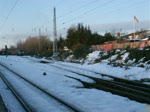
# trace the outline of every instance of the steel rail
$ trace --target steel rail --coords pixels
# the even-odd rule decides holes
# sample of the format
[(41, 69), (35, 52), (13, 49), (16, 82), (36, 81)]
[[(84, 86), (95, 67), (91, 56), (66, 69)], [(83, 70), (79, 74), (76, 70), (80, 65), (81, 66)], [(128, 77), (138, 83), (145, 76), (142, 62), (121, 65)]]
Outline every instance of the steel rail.
[[(68, 77), (76, 80), (77, 80), (83, 84), (85, 88), (95, 88), (101, 90), (102, 90), (113, 93), (114, 94), (116, 94), (122, 96), (130, 98), (129, 99), (137, 101), (142, 103), (146, 103), (150, 104), (150, 97), (141, 96), (135, 93), (131, 93), (124, 90), (121, 90), (117, 88), (110, 85), (111, 86), (106, 85), (110, 83), (102, 83), (101, 85), (94, 83), (90, 83), (83, 81), (80, 79), (65, 75)], [(126, 89), (125, 87), (124, 89)]]
[(20, 97), (12, 86), (8, 81), (2, 74), (1, 72), (0, 75), (0, 76), (5, 83), (9, 88), (13, 94), (20, 103), (25, 110), (25, 111), (29, 112), (33, 112), (31, 110), (27, 105)]
[(28, 79), (20, 75), (6, 66), (2, 64), (0, 64), (0, 65), (4, 67), (16, 75), (23, 79), (29, 83), (42, 91), (53, 98), (66, 106), (72, 110), (76, 112), (86, 112), (75, 105), (72, 104), (57, 96), (47, 91), (41, 87), (39, 87), (39, 86)]
[[(147, 87), (143, 87), (144, 84), (138, 83), (138, 85), (133, 83), (131, 82), (133, 81), (127, 81), (131, 83), (125, 83), (120, 81), (114, 80), (108, 80), (94, 77), (79, 73), (76, 71), (75, 71), (68, 69), (67, 69), (63, 67), (65, 66), (61, 67), (54, 65), (49, 65), (60, 69), (61, 69), (74, 73), (78, 75), (80, 75), (91, 79), (95, 81), (96, 83), (97, 84), (93, 83), (88, 83), (84, 81), (82, 81), (76, 78), (72, 77), (70, 78), (73, 78), (81, 82), (86, 87), (87, 85), (91, 85), (88, 87), (100, 88), (103, 90), (111, 91), (111, 92), (116, 94), (119, 93), (121, 93), (118, 95), (127, 96), (131, 99), (134, 100), (144, 103), (144, 102), (150, 104), (150, 96), (149, 91), (150, 93), (150, 86), (149, 88)], [(69, 76), (65, 75), (68, 77), (71, 77)], [(139, 85), (141, 84), (142, 86)]]
[[(113, 80), (119, 83), (119, 82), (122, 83), (133, 85), (137, 86), (141, 86), (141, 87), (150, 89), (150, 85), (145, 84), (137, 82), (138, 81), (135, 81), (124, 79), (117, 77), (112, 76), (110, 75), (97, 72), (85, 69), (81, 68), (83, 69), (76, 67), (63, 64), (60, 64), (59, 62), (59, 64), (64, 66), (71, 67), (82, 70), (88, 71), (93, 73), (98, 74), (102, 76), (107, 76), (105, 77), (113, 78)], [(67, 69), (63, 68), (66, 70), (69, 70)], [(51, 65), (54, 66), (56, 65)], [(58, 67), (58, 66), (57, 65), (57, 67)]]

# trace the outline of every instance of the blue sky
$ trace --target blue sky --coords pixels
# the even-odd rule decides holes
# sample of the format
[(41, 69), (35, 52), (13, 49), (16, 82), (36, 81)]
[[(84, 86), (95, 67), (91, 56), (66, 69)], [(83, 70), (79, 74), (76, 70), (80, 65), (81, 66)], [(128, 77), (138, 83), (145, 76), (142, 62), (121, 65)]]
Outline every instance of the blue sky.
[[(66, 35), (66, 31), (70, 26), (75, 25), (79, 23), (83, 23), (85, 25), (90, 25), (92, 32), (98, 32), (101, 34), (105, 32), (110, 32), (114, 31), (116, 32), (120, 31), (120, 29), (124, 32), (129, 32), (133, 31), (133, 17), (136, 16), (140, 23), (136, 23), (136, 30), (145, 29), (150, 29), (150, 0), (18, 0), (18, 1), (14, 9), (8, 18), (6, 22), (0, 31), (0, 47), (4, 46), (5, 44), (9, 45), (13, 45), (15, 43), (20, 40), (24, 40), (26, 37), (38, 35), (38, 29), (41, 28), (42, 34), (49, 35), (49, 38), (52, 39), (53, 25), (53, 10), (54, 6), (56, 7), (57, 25), (58, 35)], [(0, 27), (1, 27), (14, 4), (16, 0), (0, 0)]]

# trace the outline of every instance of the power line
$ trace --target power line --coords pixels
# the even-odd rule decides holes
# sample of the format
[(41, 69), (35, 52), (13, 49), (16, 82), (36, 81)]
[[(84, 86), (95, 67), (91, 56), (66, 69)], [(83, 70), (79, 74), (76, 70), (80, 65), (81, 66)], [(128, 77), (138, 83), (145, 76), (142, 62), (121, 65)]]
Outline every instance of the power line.
[[(55, 0), (55, 3), (53, 0), (53, 6), (55, 7), (59, 5), (66, 0), (59, 0), (57, 3), (57, 0)], [(53, 20), (48, 20), (50, 19), (47, 20), (39, 27), (42, 28), (44, 27), (46, 23), (53, 23), (51, 21)], [(52, 10), (49, 12), (54, 12)], [(57, 18), (56, 17), (56, 19), (57, 19)]]
[[(110, 1), (105, 3), (101, 5), (90, 10), (74, 18), (67, 21), (68, 22), (63, 22), (63, 24), (67, 24), (67, 23), (79, 18), (97, 9), (97, 8), (101, 8), (101, 7), (106, 5), (116, 0), (112, 0)], [(112, 13), (109, 12), (102, 15), (105, 15), (110, 13), (111, 14), (117, 12), (121, 10), (125, 10), (129, 8), (133, 8), (134, 8), (132, 4), (131, 7), (129, 7), (129, 4), (127, 8), (118, 9), (113, 11), (110, 12)], [(137, 3), (136, 4), (142, 3), (143, 2), (139, 2)], [(104, 19), (104, 16), (103, 17)], [(134, 4), (135, 4), (135, 3), (134, 3)]]
[(17, 2), (20, 0), (16, 0), (10, 11), (6, 17), (4, 21), (0, 27), (0, 31), (1, 31), (6, 23), (6, 22), (8, 19), (10, 15), (13, 11), (15, 7), (17, 4)]
[[(119, 15), (119, 12), (123, 11), (121, 12), (125, 11), (138, 8), (139, 7), (144, 7), (142, 5), (146, 3), (146, 1), (142, 1), (138, 2), (134, 2), (131, 4), (126, 4), (127, 6), (122, 7), (118, 9), (113, 10), (109, 12), (101, 13), (104, 15), (109, 15), (107, 14), (112, 15), (112, 13), (114, 18), (116, 15)], [(134, 12), (130, 12), (128, 14), (132, 13)], [(104, 18), (105, 18), (105, 16), (101, 17)], [(136, 5), (137, 6), (134, 5), (135, 3)], [(117, 14), (114, 14), (115, 13)]]
[(112, 0), (107, 2), (103, 4), (102, 4), (99, 6), (89, 10), (78, 16), (74, 18), (69, 20), (66, 22), (64, 22), (65, 24), (79, 18), (93, 11), (106, 5), (116, 0)]
[[(97, 7), (93, 7), (95, 8), (89, 10), (82, 14), (70, 20), (66, 21), (66, 23), (67, 23), (74, 20), (79, 18), (97, 9), (97, 8), (101, 8), (104, 4), (104, 6), (114, 1), (115, 0), (112, 0), (108, 2), (101, 5)], [(70, 11), (69, 12), (64, 14), (65, 15), (63, 15), (59, 17), (64, 17), (64, 16), (79, 10), (79, 9), (83, 9), (83, 8), (88, 6), (92, 4), (93, 3), (100, 1), (101, 0), (96, 0), (94, 1), (89, 3), (82, 6), (77, 9)], [(129, 8), (130, 8), (129, 5), (128, 4), (124, 4), (124, 5), (128, 5), (129, 6), (124, 6), (128, 8), (120, 8), (116, 10), (111, 11), (111, 13), (109, 11), (108, 14), (110, 13), (110, 14), (115, 13), (116, 13), (121, 10), (125, 10)], [(136, 3), (135, 3), (133, 4), (138, 4)], [(106, 9), (105, 12), (107, 12)], [(114, 9), (113, 7), (112, 9)], [(59, 19), (58, 17), (57, 19)], [(43, 24), (42, 26), (44, 26)], [(135, 1), (136, 1), (137, 0), (135, 0)], [(58, 1), (58, 3), (59, 3), (59, 2)], [(132, 6), (133, 8), (133, 5)], [(105, 14), (104, 13), (104, 15), (105, 15)], [(104, 16), (103, 15), (103, 17), (104, 17)]]
[[(49, 17), (47, 20), (45, 19), (44, 23), (40, 26), (38, 27), (42, 28), (46, 25), (45, 24), (49, 23), (53, 23), (51, 22), (52, 20), (51, 21)], [(61, 0), (57, 2), (57, 0), (54, 0), (52, 4), (53, 4), (54, 7), (56, 7), (56, 6), (61, 4), (62, 2), (62, 0)], [(52, 13), (54, 11), (52, 10), (49, 12)], [(46, 18), (47, 18), (48, 17), (44, 15)], [(48, 8), (48, 10), (49, 10), (49, 9)]]
[[(66, 13), (61, 16), (55, 18), (59, 19), (67, 15), (69, 15), (69, 14), (84, 8), (99, 1), (102, 1), (100, 0), (95, 0), (95, 1), (88, 3), (80, 7), (70, 11)], [(61, 1), (58, 2), (54, 4), (57, 5), (58, 5), (63, 2)], [(44, 24), (40, 27), (43, 27), (46, 23), (47, 22), (43, 23)]]
[(69, 14), (79, 10), (90, 5), (99, 1), (101, 0), (96, 0), (94, 1), (89, 3), (78, 8), (70, 11), (66, 13), (61, 16), (57, 17), (59, 19)]
[(109, 1), (103, 4), (99, 5), (99, 6), (89, 10), (78, 16), (65, 22), (62, 22), (64, 23), (60, 25), (61, 28), (63, 24), (66, 24), (70, 22), (83, 16), (97, 9), (109, 4), (113, 2), (114, 1), (116, 0), (112, 0), (110, 1)]

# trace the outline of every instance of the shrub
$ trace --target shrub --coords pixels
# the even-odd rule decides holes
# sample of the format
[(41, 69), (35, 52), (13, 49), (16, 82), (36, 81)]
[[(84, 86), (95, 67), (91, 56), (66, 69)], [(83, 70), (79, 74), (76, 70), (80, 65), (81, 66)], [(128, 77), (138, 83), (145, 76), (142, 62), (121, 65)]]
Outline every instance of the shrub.
[(84, 45), (79, 45), (74, 51), (74, 53), (73, 53), (76, 59), (78, 59), (85, 58), (88, 54), (92, 52), (94, 50), (91, 50), (88, 46)]
[(99, 58), (95, 60), (95, 63), (97, 63), (101, 62), (101, 59)]

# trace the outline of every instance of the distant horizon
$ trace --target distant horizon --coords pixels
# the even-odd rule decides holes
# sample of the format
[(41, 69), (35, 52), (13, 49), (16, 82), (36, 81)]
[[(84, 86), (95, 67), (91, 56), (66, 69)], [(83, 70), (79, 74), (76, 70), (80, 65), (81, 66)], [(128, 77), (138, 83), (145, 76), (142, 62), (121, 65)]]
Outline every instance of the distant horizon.
[[(1, 37), (1, 41), (2, 41), (7, 44), (2, 44), (0, 45), (0, 49), (5, 48), (5, 45), (9, 45), (7, 46), (9, 47), (13, 45), (14, 47), (17, 43), (17, 42), (21, 41), (25, 41), (27, 38), (32, 37), (39, 37), (39, 33), (37, 31), (36, 35), (35, 33), (31, 34), (16, 34), (4, 35)], [(110, 29), (111, 27), (112, 29), (108, 31), (102, 29), (106, 29), (104, 28), (106, 27), (102, 25), (104, 24), (101, 24), (90, 26), (90, 28), (93, 34), (94, 33), (98, 33), (100, 35), (104, 35), (106, 33), (116, 33), (121, 32), (127, 34), (134, 33), (135, 31), (133, 28), (127, 30), (126, 28), (126, 30), (122, 29), (119, 29), (119, 27), (114, 28), (116, 27), (113, 26), (119, 23), (111, 23), (107, 25), (110, 25)], [(53, 35), (49, 35), (45, 33), (43, 33), (41, 32), (42, 35), (47, 36), (49, 36), (47, 37), (51, 40), (53, 40)], [(147, 30), (150, 30), (150, 28), (148, 29), (144, 29), (142, 26), (141, 29), (137, 29), (136, 31)], [(66, 38), (66, 33), (65, 35), (61, 35), (64, 39), (65, 36)], [(60, 35), (59, 34), (58, 37), (59, 38)], [(100, 30), (101, 28), (101, 31), (98, 31)], [(15, 42), (14, 40), (15, 37)], [(98, 29), (99, 27), (99, 30)]]

